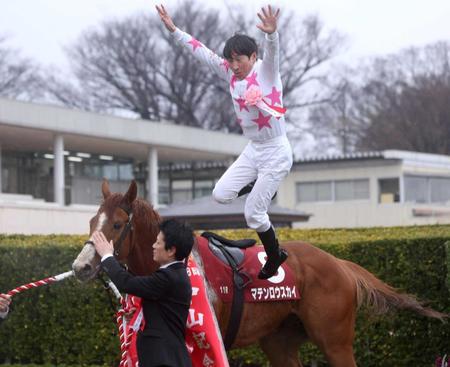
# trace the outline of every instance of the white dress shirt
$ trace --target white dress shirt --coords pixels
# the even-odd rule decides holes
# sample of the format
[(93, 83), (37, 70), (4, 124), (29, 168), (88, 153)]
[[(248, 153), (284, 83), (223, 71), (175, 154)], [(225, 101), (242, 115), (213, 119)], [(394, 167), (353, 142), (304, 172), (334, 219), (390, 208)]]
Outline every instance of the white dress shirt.
[(0, 313), (0, 318), (4, 319), (4, 317), (5, 319), (9, 311), (8, 307), (6, 310), (7, 311), (1, 312)]

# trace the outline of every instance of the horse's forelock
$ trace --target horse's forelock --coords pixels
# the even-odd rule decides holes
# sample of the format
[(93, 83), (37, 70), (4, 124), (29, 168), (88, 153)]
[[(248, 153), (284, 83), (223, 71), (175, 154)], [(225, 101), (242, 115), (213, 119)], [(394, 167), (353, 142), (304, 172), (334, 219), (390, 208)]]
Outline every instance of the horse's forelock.
[(103, 201), (100, 207), (100, 210), (102, 210), (107, 213), (112, 213), (116, 208), (121, 206), (124, 195), (119, 193), (114, 193), (109, 196), (105, 199)]
[[(132, 207), (130, 208), (134, 214), (134, 222), (141, 227), (151, 231), (151, 233), (156, 239), (156, 236), (159, 231), (159, 223), (162, 221), (159, 215), (150, 204), (143, 199), (138, 198), (132, 202)], [(123, 206), (124, 195), (119, 193), (112, 194), (103, 201), (99, 209), (99, 213), (106, 213), (107, 217), (110, 218), (116, 209)]]

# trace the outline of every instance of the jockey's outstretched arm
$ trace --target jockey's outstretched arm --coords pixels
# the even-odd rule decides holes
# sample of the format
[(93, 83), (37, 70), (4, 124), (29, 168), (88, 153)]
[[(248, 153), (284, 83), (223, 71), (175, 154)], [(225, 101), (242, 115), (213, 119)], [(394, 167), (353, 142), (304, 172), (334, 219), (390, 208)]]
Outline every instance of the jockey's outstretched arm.
[(218, 75), (222, 79), (228, 82), (230, 80), (232, 73), (228, 65), (227, 61), (220, 57), (196, 39), (187, 33), (177, 28), (169, 14), (163, 5), (155, 5), (156, 9), (162, 22), (177, 42), (179, 44), (186, 49), (197, 59), (203, 64), (209, 67), (209, 69)]
[(261, 11), (257, 13), (261, 23), (257, 24), (257, 28), (258, 28), (265, 33), (264, 56), (261, 67), (265, 76), (269, 81), (273, 81), (280, 77), (279, 72), (279, 38), (277, 30), (277, 24), (280, 12), (280, 8), (275, 11), (270, 5), (265, 8), (261, 8)]

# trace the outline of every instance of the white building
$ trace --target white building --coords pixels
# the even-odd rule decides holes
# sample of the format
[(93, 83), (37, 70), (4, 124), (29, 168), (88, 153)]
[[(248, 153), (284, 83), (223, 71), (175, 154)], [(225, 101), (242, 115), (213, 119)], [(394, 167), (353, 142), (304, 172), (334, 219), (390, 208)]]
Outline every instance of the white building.
[[(0, 99), (0, 233), (88, 233), (88, 219), (96, 212), (101, 199), (100, 187), (103, 176), (109, 179), (113, 191), (125, 192), (132, 178), (138, 182), (139, 195), (145, 197), (155, 206), (175, 203), (210, 195), (215, 183), (229, 164), (243, 149), (248, 140), (241, 136), (170, 124), (120, 118), (73, 110), (66, 108)], [(280, 188), (276, 201), (280, 206), (312, 215), (308, 221), (298, 223), (298, 227), (354, 227), (412, 225), (450, 223), (450, 156), (446, 156), (398, 151), (384, 151), (343, 156), (319, 157), (297, 161), (289, 175)]]
[(308, 222), (299, 223), (300, 227), (316, 228), (321, 227), (359, 227), (382, 226), (400, 226), (450, 223), (450, 156), (446, 156), (393, 150), (386, 151), (304, 159), (296, 162), (290, 174), (280, 189), (278, 202), (281, 206), (299, 210), (312, 214)]
[(242, 150), (248, 140), (240, 136), (175, 125), (164, 122), (157, 123), (148, 121), (121, 118), (79, 111), (60, 107), (0, 99), (0, 233), (88, 233), (88, 220), (95, 212), (101, 200), (100, 188), (103, 177), (109, 179), (112, 191), (126, 191), (131, 180), (135, 178), (139, 187), (139, 195), (146, 197), (154, 206), (193, 197), (199, 197), (210, 193), (217, 179), (226, 168), (226, 162), (233, 160)]

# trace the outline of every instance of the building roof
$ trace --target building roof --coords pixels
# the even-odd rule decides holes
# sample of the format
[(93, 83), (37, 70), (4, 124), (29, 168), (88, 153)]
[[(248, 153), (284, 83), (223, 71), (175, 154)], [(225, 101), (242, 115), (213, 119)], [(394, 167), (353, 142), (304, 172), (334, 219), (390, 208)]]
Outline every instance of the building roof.
[[(162, 208), (158, 208), (159, 214), (165, 218), (174, 218), (187, 221), (196, 229), (215, 229), (238, 228), (247, 228), (244, 213), (244, 209), (246, 196), (238, 198), (229, 204), (220, 204), (214, 201), (211, 196), (207, 196), (182, 203), (178, 203)], [(276, 227), (287, 226), (292, 226), (292, 222), (304, 222), (309, 220), (310, 214), (282, 207), (276, 204), (272, 204), (269, 209), (269, 215), (272, 222)]]
[(147, 160), (150, 146), (156, 148), (158, 152), (158, 159), (163, 162), (205, 160), (222, 160), (239, 155), (248, 141), (244, 136), (184, 126), (176, 125), (167, 121), (155, 122), (139, 119), (134, 119), (118, 117), (49, 105), (18, 101), (0, 98), (0, 144), (2, 149), (18, 151), (53, 151), (54, 135), (62, 135), (64, 139), (64, 149), (73, 151), (112, 155)]
[(298, 165), (312, 163), (322, 163), (352, 161), (383, 160), (395, 160), (402, 161), (405, 163), (419, 164), (427, 166), (444, 167), (450, 167), (450, 156), (444, 155), (407, 151), (397, 150), (385, 150), (383, 151), (378, 151), (358, 152), (346, 154), (342, 154), (320, 155), (301, 158), (296, 160), (294, 164)]

